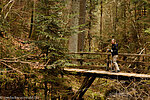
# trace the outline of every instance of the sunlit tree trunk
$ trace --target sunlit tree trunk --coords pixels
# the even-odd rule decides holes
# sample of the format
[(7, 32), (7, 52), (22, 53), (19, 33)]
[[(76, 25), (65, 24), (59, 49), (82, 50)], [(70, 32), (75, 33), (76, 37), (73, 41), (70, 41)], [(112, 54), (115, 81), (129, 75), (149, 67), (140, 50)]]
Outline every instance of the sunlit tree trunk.
[(116, 6), (115, 11), (115, 15), (116, 13), (115, 18), (114, 31), (114, 36), (116, 33), (117, 28), (118, 16), (118, 6), (117, 8), (118, 4), (118, 2), (119, 1), (115, 0), (115, 8)]
[(99, 49), (102, 49), (102, 37), (103, 25), (103, 0), (101, 0), (100, 5), (101, 6), (100, 13), (100, 38)]
[[(79, 0), (72, 0), (72, 4), (71, 2), (72, 7), (71, 11), (72, 13), (70, 14), (74, 17), (70, 18), (72, 19), (70, 23), (71, 23), (71, 27), (77, 27), (79, 24)], [(69, 39), (69, 48), (68, 46), (69, 52), (77, 52), (78, 50), (78, 34), (77, 33), (78, 29), (76, 29), (78, 28), (74, 29), (70, 38)]]

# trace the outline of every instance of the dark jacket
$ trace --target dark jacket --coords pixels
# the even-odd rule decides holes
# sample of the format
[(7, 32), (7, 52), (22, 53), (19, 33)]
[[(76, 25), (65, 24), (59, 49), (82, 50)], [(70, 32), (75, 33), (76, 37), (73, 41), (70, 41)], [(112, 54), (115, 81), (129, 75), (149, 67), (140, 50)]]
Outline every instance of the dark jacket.
[(118, 44), (112, 44), (112, 53), (111, 51), (112, 56), (117, 55), (118, 55)]

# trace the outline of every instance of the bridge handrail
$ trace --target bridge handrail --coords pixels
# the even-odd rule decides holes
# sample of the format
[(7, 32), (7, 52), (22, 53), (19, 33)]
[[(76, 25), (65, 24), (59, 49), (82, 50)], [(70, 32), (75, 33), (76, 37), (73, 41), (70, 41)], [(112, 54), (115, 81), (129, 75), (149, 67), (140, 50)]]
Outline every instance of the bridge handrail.
[[(70, 58), (70, 60), (78, 61), (82, 61), (86, 62), (91, 61), (97, 62), (98, 61), (105, 61), (107, 60), (96, 59), (92, 59), (80, 58)], [(133, 63), (137, 63), (150, 64), (150, 62), (138, 61), (127, 61), (121, 60), (117, 60), (118, 62), (122, 62)]]
[[(86, 54), (99, 55), (111, 55), (111, 53), (107, 53), (95, 52), (71, 52), (67, 54), (82, 54), (80, 55)], [(118, 53), (118, 55), (125, 56), (141, 56), (150, 57), (150, 54), (138, 54), (124, 53)]]

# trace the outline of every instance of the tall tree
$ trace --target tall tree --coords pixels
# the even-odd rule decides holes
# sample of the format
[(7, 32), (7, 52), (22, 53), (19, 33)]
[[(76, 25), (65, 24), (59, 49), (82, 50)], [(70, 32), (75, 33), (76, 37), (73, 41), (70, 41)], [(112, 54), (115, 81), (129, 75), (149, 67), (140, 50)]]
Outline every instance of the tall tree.
[(103, 0), (100, 1), (100, 7), (101, 5), (100, 9), (101, 7), (100, 12), (100, 40), (99, 47), (100, 45), (99, 49), (102, 49), (102, 39), (103, 27)]
[(32, 8), (31, 19), (30, 28), (29, 37), (30, 39), (33, 31), (33, 27), (35, 14), (35, 8), (36, 0), (35, 0), (33, 1), (32, 2)]
[(69, 47), (68, 48), (70, 52), (77, 52), (78, 50), (78, 36), (77, 31), (78, 33), (78, 28), (77, 28), (79, 24), (79, 0), (72, 0), (71, 5), (72, 5), (71, 12), (72, 12), (71, 15), (73, 16), (71, 21), (70, 24), (71, 22), (71, 27), (75, 28), (74, 29), (72, 32), (72, 34), (69, 39)]
[(101, 5), (100, 9), (101, 7), (100, 12), (100, 38), (102, 36), (102, 32), (103, 24), (103, 0), (100, 1), (100, 7)]
[(93, 4), (92, 0), (90, 0), (89, 4), (90, 3), (89, 17), (88, 28), (88, 41), (89, 45), (88, 43), (89, 49), (90, 52), (91, 50), (91, 44), (92, 36), (91, 32), (92, 24), (92, 7), (93, 9), (92, 4)]
[(114, 25), (114, 35), (116, 35), (117, 28), (118, 16), (118, 0), (115, 0), (115, 12)]
[(85, 37), (85, 31), (84, 33), (85, 29), (85, 24), (86, 10), (86, 0), (80, 0), (80, 4), (79, 15), (79, 25), (80, 25), (79, 29), (80, 33), (78, 35), (78, 51), (84, 51), (84, 47)]

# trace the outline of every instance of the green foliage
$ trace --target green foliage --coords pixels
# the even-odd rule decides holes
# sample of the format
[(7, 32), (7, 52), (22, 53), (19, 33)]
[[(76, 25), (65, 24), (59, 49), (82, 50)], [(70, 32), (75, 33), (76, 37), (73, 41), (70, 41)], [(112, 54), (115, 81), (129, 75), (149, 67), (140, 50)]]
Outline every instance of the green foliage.
[(150, 35), (150, 28), (149, 28), (144, 31)]
[[(78, 12), (73, 14), (68, 11), (69, 14), (67, 16), (65, 9), (69, 9), (65, 7), (65, 3), (71, 1), (61, 0), (36, 0), (35, 7), (35, 16), (33, 26), (34, 26), (33, 31), (32, 40), (28, 41), (27, 37), (29, 32), (29, 26), (31, 18), (31, 13), (33, 9), (34, 5), (33, 0), (18, 0), (13, 6), (7, 18), (5, 20), (3, 17), (8, 11), (8, 9), (3, 12), (0, 17), (0, 31), (3, 30), (7, 33), (7, 38), (0, 38), (0, 59), (9, 58), (10, 62), (6, 63), (24, 73), (31, 75), (31, 77), (27, 79), (23, 79), (19, 80), (20, 76), (18, 73), (14, 72), (12, 77), (8, 76), (11, 74), (0, 74), (0, 84), (2, 88), (7, 83), (18, 83), (14, 80), (16, 80), (21, 83), (25, 83), (26, 84), (21, 86), (28, 86), (29, 90), (24, 89), (24, 96), (34, 95), (34, 90), (37, 90), (37, 95), (42, 97), (43, 100), (44, 96), (44, 91), (46, 82), (51, 88), (48, 87), (48, 94), (53, 89), (53, 93), (49, 94), (53, 97), (63, 94), (68, 85), (63, 83), (64, 79), (59, 77), (62, 72), (61, 68), (68, 66), (78, 66), (75, 64), (70, 64), (71, 61), (66, 60), (69, 56), (65, 54), (67, 51), (68, 37), (71, 33), (75, 34), (80, 33), (84, 31), (88, 42), (92, 37), (93, 41), (90, 44), (96, 47), (101, 39), (102, 41), (100, 45), (103, 49), (107, 49), (104, 47), (108, 47), (112, 36), (116, 36), (115, 37), (118, 41), (120, 48), (119, 52), (131, 52), (135, 53), (139, 52), (144, 45), (144, 43), (148, 42), (150, 38), (149, 17), (148, 12), (150, 11), (149, 6), (149, 2), (146, 0), (133, 0), (126, 2), (126, 0), (119, 0), (117, 4), (116, 0), (103, 0), (103, 28), (102, 39), (99, 35), (99, 30), (100, 4), (99, 0), (87, 0), (86, 11), (87, 11), (86, 24), (81, 25), (77, 26), (77, 25), (71, 27), (69, 22), (72, 18), (76, 16)], [(147, 10), (147, 15), (143, 16), (137, 14), (137, 20), (135, 17), (135, 9), (141, 11), (144, 6)], [(97, 91), (99, 91), (104, 94), (105, 87), (110, 92), (108, 88), (111, 85), (107, 82), (103, 84), (102, 81), (97, 83), (102, 84), (105, 85)], [(83, 58), (96, 59), (102, 59), (105, 57), (98, 56), (94, 56), (91, 55), (87, 56), (82, 56)], [(84, 63), (84, 65), (94, 65), (107, 66), (100, 62), (96, 63), (92, 62)], [(30, 44), (29, 50), (23, 49), (21, 45), (25, 46), (26, 44)], [(78, 29), (86, 26), (87, 29), (80, 31)], [(79, 54), (78, 56), (72, 56), (72, 58), (82, 58)], [(115, 2), (118, 8), (117, 9), (117, 19), (115, 13), (116, 13)], [(2, 71), (7, 71), (5, 67), (7, 67), (3, 65)], [(94, 97), (99, 97), (100, 95), (93, 93)], [(19, 38), (22, 38), (23, 42), (19, 43)], [(115, 26), (116, 23), (116, 33), (113, 33)], [(91, 37), (87, 36), (89, 30)], [(145, 24), (146, 31), (142, 28)], [(85, 41), (85, 46), (89, 43)], [(149, 49), (146, 49), (148, 53), (149, 55)], [(105, 97), (101, 97), (101, 99), (105, 99)], [(33, 70), (34, 67), (39, 67)], [(0, 12), (2, 7), (0, 5)], [(15, 60), (11, 59), (11, 58), (16, 58)], [(37, 69), (41, 67), (44, 69)], [(73, 72), (72, 74), (78, 74)], [(93, 94), (91, 90), (90, 94)]]
[[(58, 75), (61, 73), (61, 67), (64, 67), (66, 63), (66, 54), (65, 54), (67, 51), (67, 36), (69, 35), (69, 31), (68, 30), (64, 28), (65, 23), (63, 22), (63, 18), (62, 11), (64, 7), (64, 5), (62, 1), (60, 0), (45, 0), (47, 1), (42, 1), (37, 3), (38, 9), (36, 9), (35, 19), (34, 28), (34, 32), (32, 36), (33, 41), (38, 48), (41, 52), (41, 55), (45, 55), (39, 59), (41, 63), (45, 63), (46, 64), (45, 69), (46, 67), (46, 70), (42, 70), (39, 72), (37, 72), (37, 78), (41, 75), (44, 77), (39, 80), (40, 82), (41, 80), (41, 84), (45, 84), (45, 83), (53, 85), (55, 88), (55, 84), (61, 84), (62, 80)], [(56, 96), (54, 95), (59, 95), (54, 92), (52, 98)], [(53, 89), (53, 91), (57, 91), (57, 89)]]
[(50, 62), (51, 64), (56, 61), (64, 57), (64, 53), (67, 49), (66, 50), (65, 44), (67, 39), (65, 38), (66, 34), (61, 27), (62, 26), (61, 19), (62, 8), (60, 7), (61, 3), (59, 0), (55, 1), (56, 0), (48, 0), (47, 3), (43, 2), (40, 2), (39, 5), (44, 5), (39, 7), (42, 7), (38, 9), (39, 14), (38, 12), (36, 15), (36, 23), (35, 27), (36, 27), (35, 31), (39, 38), (39, 39), (36, 43), (38, 46), (42, 51), (43, 54), (44, 52), (47, 56), (46, 59), (50, 59)]

